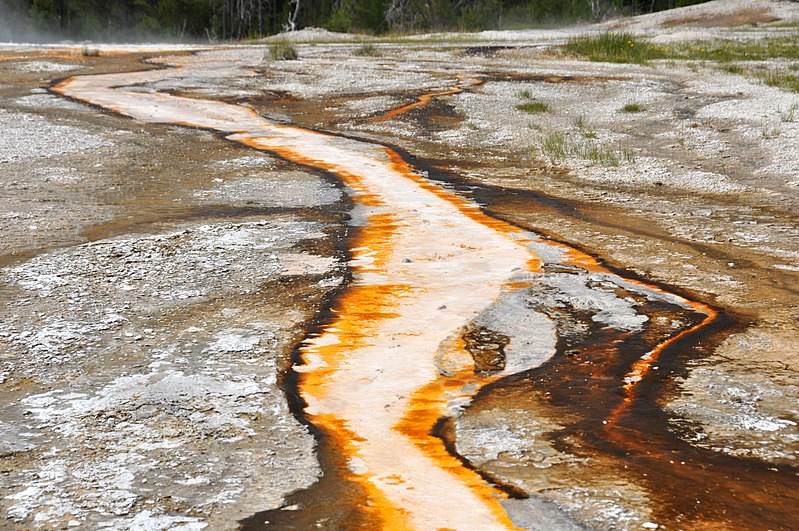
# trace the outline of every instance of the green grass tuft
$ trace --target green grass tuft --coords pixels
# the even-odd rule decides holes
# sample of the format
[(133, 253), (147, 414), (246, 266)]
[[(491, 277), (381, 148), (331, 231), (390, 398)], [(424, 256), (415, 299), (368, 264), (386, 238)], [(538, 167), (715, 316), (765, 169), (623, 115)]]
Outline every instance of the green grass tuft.
[(669, 57), (681, 59), (704, 60), (723, 62), (740, 61), (759, 61), (771, 59), (794, 59), (799, 56), (799, 32), (790, 34), (752, 39), (724, 39), (693, 41), (671, 45), (663, 50)]
[(536, 101), (528, 102), (516, 105), (516, 109), (530, 114), (538, 114), (550, 111), (547, 103)]
[(553, 165), (570, 157), (578, 158), (589, 161), (593, 164), (605, 166), (619, 166), (622, 162), (630, 164), (636, 161), (634, 150), (620, 145), (616, 146), (596, 141), (587, 141), (575, 140), (573, 136), (559, 132), (552, 132), (545, 137), (540, 146), (540, 152), (547, 157)]
[(287, 40), (280, 40), (272, 44), (269, 49), (269, 54), (272, 60), (294, 60), (298, 59), (299, 55), (297, 48), (295, 45)]
[(799, 110), (799, 105), (795, 104), (790, 106), (784, 111), (780, 111), (780, 117), (782, 122), (794, 122), (796, 117), (796, 111)]
[(745, 75), (746, 72), (740, 65), (732, 63), (734, 64), (726, 64), (720, 67), (721, 70), (732, 74)]
[(794, 92), (799, 92), (799, 75), (776, 70), (769, 69), (767, 70), (757, 71), (753, 72), (755, 76), (763, 80), (766, 85)]
[(642, 112), (646, 109), (644, 106), (638, 103), (634, 102), (629, 102), (619, 109), (619, 112), (628, 113), (633, 113)]
[(575, 154), (593, 163), (608, 166), (619, 166), (619, 158), (617, 152), (608, 146), (593, 142), (590, 142), (576, 146)]
[(382, 54), (378, 47), (371, 43), (363, 43), (353, 51), (353, 55), (357, 56), (366, 57), (380, 57)]
[(548, 157), (551, 163), (555, 164), (566, 159), (567, 154), (566, 143), (566, 138), (564, 134), (560, 132), (553, 132), (546, 136), (541, 145), (541, 152)]
[(771, 124), (764, 121), (761, 125), (761, 134), (764, 139), (771, 139), (779, 137), (781, 135), (781, 131), (780, 127), (776, 124)]
[(654, 45), (642, 38), (627, 32), (611, 32), (571, 37), (561, 49), (568, 54), (593, 61), (644, 64), (657, 59), (707, 61), (714, 61), (722, 63), (737, 61), (759, 61), (773, 59), (784, 59), (795, 60), (799, 55), (799, 33), (791, 32), (786, 34), (755, 39), (727, 39), (701, 40), (665, 45)]

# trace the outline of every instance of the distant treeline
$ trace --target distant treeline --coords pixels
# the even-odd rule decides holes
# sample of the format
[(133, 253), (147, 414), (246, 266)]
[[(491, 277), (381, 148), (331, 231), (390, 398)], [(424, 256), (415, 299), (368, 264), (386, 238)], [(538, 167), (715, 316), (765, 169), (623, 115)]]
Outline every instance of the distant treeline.
[(5, 22), (5, 32), (12, 35), (35, 34), (57, 38), (106, 40), (138, 40), (154, 38), (193, 39), (242, 39), (274, 34), (287, 29), (315, 26), (337, 31), (373, 33), (456, 30), (508, 29), (582, 21), (589, 22), (616, 15), (633, 15), (699, 3), (704, 0), (349, 0), (0, 0), (0, 16)]

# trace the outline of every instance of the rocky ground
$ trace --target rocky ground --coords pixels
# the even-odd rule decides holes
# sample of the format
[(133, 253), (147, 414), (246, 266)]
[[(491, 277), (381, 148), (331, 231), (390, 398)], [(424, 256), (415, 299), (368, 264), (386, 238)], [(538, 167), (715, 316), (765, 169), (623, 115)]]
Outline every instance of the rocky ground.
[[(320, 472), (310, 431), (291, 414), (281, 383), (293, 351), (336, 288), (347, 280), (346, 235), (350, 203), (340, 184), (325, 176), (194, 129), (136, 122), (46, 92), (51, 81), (65, 76), (146, 68), (141, 53), (82, 55), (79, 50), (9, 48), (0, 51), (0, 225), (4, 237), (0, 243), (0, 479), (4, 525), (13, 528), (86, 526), (140, 529), (229, 528), (251, 513), (281, 506), (287, 494), (314, 483)], [(198, 98), (218, 98), (251, 106), (268, 119), (385, 142), (406, 151), (421, 167), (501, 217), (588, 250), (621, 269), (675, 288), (732, 316), (728, 328), (692, 354), (662, 404), (671, 430), (689, 443), (723, 455), (752, 457), (778, 467), (794, 467), (799, 451), (799, 305), (796, 288), (799, 277), (799, 115), (798, 95), (700, 62), (657, 60), (645, 66), (586, 62), (562, 56), (550, 48), (572, 31), (490, 33), (476, 41), (377, 43), (377, 56), (357, 56), (358, 44), (300, 43), (298, 61), (271, 61), (262, 45), (206, 52), (231, 56), (240, 67), (217, 79), (187, 76), (156, 88)], [(636, 529), (656, 522), (652, 488), (602, 460), (554, 446), (548, 436), (563, 426), (546, 408), (532, 401), (479, 399), (455, 423), (457, 450), (477, 467), (532, 494), (591, 529)], [(733, 28), (701, 22), (707, 11), (684, 12), (678, 26), (653, 18), (627, 23), (664, 41), (707, 35), (743, 39), (795, 29), (796, 9), (786, 2), (764, 2), (777, 19)], [(550, 134), (607, 147), (620, 158), (615, 166), (572, 155), (553, 161), (541, 148)], [(415, 101), (418, 95), (458, 85), (463, 90), (385, 120), (383, 113)], [(548, 104), (548, 112), (531, 115), (515, 108), (531, 98)], [(627, 114), (619, 109), (633, 101), (644, 110)]]
[[(292, 350), (314, 318), (323, 298), (343, 281), (341, 242), (346, 202), (337, 184), (263, 154), (247, 151), (202, 132), (134, 123), (46, 93), (48, 80), (65, 72), (101, 70), (105, 65), (85, 66), (77, 55), (50, 60), (4, 62), (2, 176), (3, 197), (2, 346), (3, 411), (0, 438), (3, 458), (4, 526), (41, 527), (79, 526), (160, 529), (234, 526), (254, 508), (279, 505), (286, 493), (308, 485), (319, 473), (309, 431), (293, 418), (280, 384)], [(137, 67), (137, 61), (112, 59), (117, 68)]]

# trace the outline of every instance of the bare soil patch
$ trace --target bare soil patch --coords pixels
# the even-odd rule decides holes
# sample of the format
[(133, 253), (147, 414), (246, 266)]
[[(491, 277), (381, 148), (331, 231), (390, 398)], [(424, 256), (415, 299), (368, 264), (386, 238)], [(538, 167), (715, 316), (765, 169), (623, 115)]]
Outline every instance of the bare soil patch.
[(663, 24), (667, 27), (687, 25), (696, 25), (706, 27), (732, 27), (781, 21), (781, 18), (771, 14), (767, 8), (762, 8), (754, 8), (742, 9), (734, 12), (717, 14), (708, 13), (698, 16), (689, 16), (682, 18), (675, 18), (669, 19)]

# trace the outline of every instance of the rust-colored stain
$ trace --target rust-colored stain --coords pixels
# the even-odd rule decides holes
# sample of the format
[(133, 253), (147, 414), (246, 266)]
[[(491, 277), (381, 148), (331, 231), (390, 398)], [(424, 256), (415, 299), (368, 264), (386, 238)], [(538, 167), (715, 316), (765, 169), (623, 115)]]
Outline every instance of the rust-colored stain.
[[(663, 341), (642, 356), (633, 364), (624, 378), (623, 388), (625, 392), (622, 402), (615, 408), (611, 412), (607, 419), (607, 430), (610, 438), (617, 441), (623, 436), (614, 429), (634, 401), (639, 384), (649, 373), (663, 351), (681, 339), (695, 333), (708, 326), (718, 318), (718, 312), (705, 304), (680, 297), (682, 303), (696, 312), (707, 316), (700, 322)], [(610, 270), (602, 266), (596, 258), (581, 252), (576, 249), (563, 246), (568, 262), (590, 272), (613, 274)], [(625, 281), (664, 295), (673, 295), (658, 287), (635, 279), (625, 279)], [(626, 441), (638, 445), (637, 441)]]
[(731, 27), (776, 22), (782, 20), (779, 16), (774, 15), (765, 7), (753, 7), (751, 8), (745, 8), (726, 13), (708, 14), (697, 16), (687, 16), (668, 19), (664, 22), (664, 26), (671, 27), (685, 25), (696, 25), (706, 27)]

